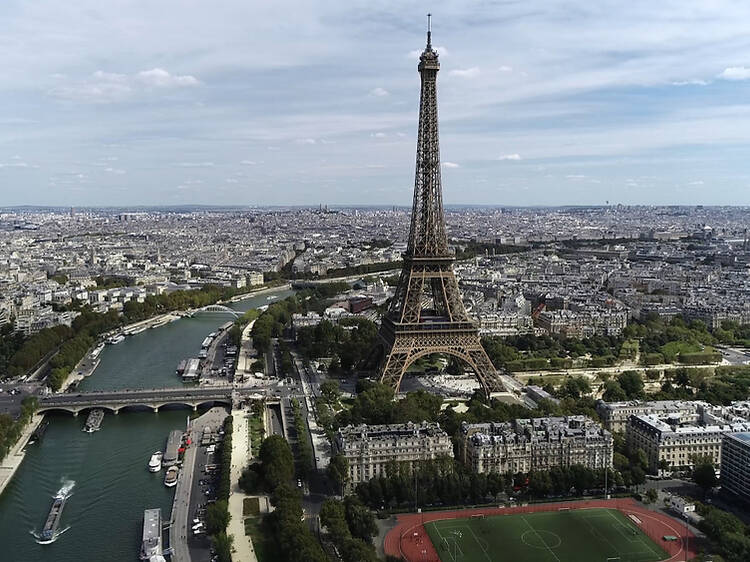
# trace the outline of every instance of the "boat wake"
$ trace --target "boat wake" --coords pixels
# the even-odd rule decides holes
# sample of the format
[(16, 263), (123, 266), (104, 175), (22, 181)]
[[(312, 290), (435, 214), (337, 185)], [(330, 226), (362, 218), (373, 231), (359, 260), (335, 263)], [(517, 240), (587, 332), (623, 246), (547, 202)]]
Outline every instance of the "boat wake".
[(76, 483), (74, 480), (63, 480), (63, 484), (56, 494), (56, 496), (63, 496), (66, 498), (72, 495), (72, 491)]
[(31, 535), (35, 537), (37, 544), (50, 544), (54, 542), (64, 533), (70, 529), (70, 526), (63, 529), (56, 531), (53, 536), (49, 539), (45, 539), (41, 534), (34, 530), (29, 531)]
[(40, 532), (33, 530), (29, 532), (35, 537), (37, 544), (50, 544), (54, 542), (65, 532), (71, 528), (58, 529), (64, 506), (68, 498), (72, 495), (72, 491), (75, 485), (75, 481), (71, 480), (63, 480), (61, 488), (56, 493), (53, 498), (53, 503), (48, 516), (45, 522), (44, 529)]

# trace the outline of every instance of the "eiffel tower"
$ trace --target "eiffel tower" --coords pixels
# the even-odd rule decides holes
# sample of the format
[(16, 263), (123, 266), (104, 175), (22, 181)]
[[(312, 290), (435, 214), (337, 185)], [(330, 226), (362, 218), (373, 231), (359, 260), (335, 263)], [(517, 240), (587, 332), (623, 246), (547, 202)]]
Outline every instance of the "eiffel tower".
[(420, 57), (418, 68), (421, 78), (421, 88), (416, 160), (416, 174), (410, 230), (407, 249), (403, 257), (403, 266), (395, 294), (379, 330), (380, 342), (384, 351), (380, 368), (380, 382), (391, 385), (397, 393), (404, 374), (410, 365), (419, 358), (434, 353), (447, 354), (458, 358), (470, 366), (487, 396), (504, 390), (503, 384), (480, 342), (477, 326), (466, 313), (452, 266), (455, 258), (448, 246), (442, 200), (436, 85), (437, 73), (440, 67), (437, 52), (432, 48), (430, 18), (428, 14), (427, 45)]

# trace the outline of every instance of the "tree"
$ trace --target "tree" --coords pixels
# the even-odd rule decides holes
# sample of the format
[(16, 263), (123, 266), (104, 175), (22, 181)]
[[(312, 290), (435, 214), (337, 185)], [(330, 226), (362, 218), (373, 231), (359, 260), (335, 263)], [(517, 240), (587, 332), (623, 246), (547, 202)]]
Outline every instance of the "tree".
[(278, 435), (271, 435), (262, 442), (259, 453), (263, 469), (263, 477), (271, 489), (275, 488), (281, 484), (289, 482), (292, 478), (294, 474), (294, 458), (290, 447), (286, 439)]
[(550, 473), (547, 471), (534, 471), (529, 474), (529, 491), (536, 497), (544, 497), (550, 494), (552, 490), (552, 481)]
[(618, 382), (628, 399), (637, 399), (643, 396), (644, 383), (641, 374), (636, 371), (625, 371), (618, 376)]
[(646, 503), (655, 503), (658, 498), (658, 493), (656, 489), (652, 488), (651, 488), (646, 491), (645, 496)]
[(320, 390), (322, 395), (328, 404), (336, 404), (339, 400), (341, 393), (338, 381), (329, 379), (320, 384)]
[(346, 496), (344, 503), (347, 523), (351, 532), (352, 536), (362, 539), (366, 542), (370, 542), (377, 533), (377, 527), (374, 515), (356, 496)]
[(214, 503), (209, 505), (206, 509), (206, 524), (208, 535), (214, 535), (225, 531), (229, 523), (230, 517), (231, 517), (228, 511), (228, 505), (226, 500), (219, 500)]
[(244, 468), (239, 479), (238, 484), (241, 490), (247, 494), (251, 494), (257, 491), (260, 478), (258, 471), (263, 469), (256, 464), (253, 464)]
[(710, 489), (717, 485), (717, 480), (714, 467), (712, 463), (707, 461), (703, 461), (695, 465), (692, 476), (695, 482), (703, 491), (705, 496)]
[(590, 393), (591, 389), (589, 383), (585, 378), (580, 376), (576, 377), (568, 377), (558, 391), (558, 397), (563, 398), (568, 397), (576, 399), (580, 398), (582, 395)]
[(602, 396), (602, 399), (607, 402), (614, 402), (623, 401), (627, 399), (627, 395), (623, 389), (617, 381), (613, 380), (607, 380), (604, 384), (604, 392)]
[(337, 485), (343, 496), (343, 489), (349, 478), (349, 466), (347, 458), (341, 454), (337, 454), (331, 458), (327, 471), (329, 476)]
[(212, 537), (212, 542), (218, 558), (218, 562), (232, 562), (232, 547), (234, 539), (233, 535), (227, 535), (226, 532), (220, 532)]

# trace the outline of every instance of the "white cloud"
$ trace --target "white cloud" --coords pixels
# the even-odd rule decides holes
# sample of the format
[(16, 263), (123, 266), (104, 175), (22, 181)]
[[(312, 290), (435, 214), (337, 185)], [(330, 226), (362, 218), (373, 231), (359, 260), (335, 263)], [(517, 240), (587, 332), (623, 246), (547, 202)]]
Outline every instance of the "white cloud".
[(388, 96), (389, 92), (385, 89), (381, 87), (376, 87), (370, 91), (370, 95), (378, 97)]
[(737, 81), (750, 79), (750, 68), (744, 67), (728, 67), (718, 75), (718, 77), (726, 80)]
[(474, 78), (480, 75), (480, 71), (479, 67), (471, 67), (464, 69), (456, 69), (449, 71), (449, 75), (464, 78)]
[(503, 161), (518, 161), (522, 159), (520, 155), (516, 153), (511, 153), (513, 154), (505, 154), (498, 157), (498, 160)]
[(180, 167), (193, 168), (211, 168), (215, 166), (214, 162), (207, 161), (203, 162), (182, 162), (175, 164)]
[(250, 160), (243, 160), (239, 163), (245, 165), (256, 165), (257, 163), (256, 161)]
[(513, 70), (514, 69), (510, 66), (506, 65), (501, 65), (498, 69), (498, 71), (503, 72), (512, 72)]
[(306, 138), (302, 139), (298, 139), (295, 141), (297, 144), (312, 145), (316, 144), (316, 140), (313, 138)]
[(447, 161), (442, 163), (443, 167), (448, 168), (458, 168), (461, 166), (457, 163)]
[(581, 174), (569, 174), (564, 177), (567, 179), (582, 179), (586, 178), (586, 176)]
[(53, 87), (48, 93), (54, 97), (74, 101), (97, 103), (112, 103), (124, 101), (133, 97), (139, 93), (163, 89), (177, 88), (194, 86), (200, 83), (194, 76), (186, 75), (173, 75), (161, 68), (156, 68), (149, 70), (141, 71), (132, 75), (97, 70), (87, 79)]
[(371, 133), (371, 135), (370, 136), (374, 138), (386, 138), (387, 136), (387, 134), (383, 132), (377, 132), (375, 133)]
[(677, 86), (687, 86), (691, 85), (704, 86), (711, 84), (711, 81), (704, 80), (700, 79), (690, 79), (688, 80), (680, 81), (676, 81), (672, 82), (672, 85)]
[(122, 175), (126, 174), (126, 171), (122, 169), (116, 168), (108, 167), (103, 170), (106, 172), (111, 173), (117, 175)]
[(139, 72), (136, 76), (137, 80), (148, 86), (161, 88), (174, 87), (194, 86), (199, 84), (198, 79), (190, 75), (173, 75), (161, 68), (154, 68), (149, 70)]

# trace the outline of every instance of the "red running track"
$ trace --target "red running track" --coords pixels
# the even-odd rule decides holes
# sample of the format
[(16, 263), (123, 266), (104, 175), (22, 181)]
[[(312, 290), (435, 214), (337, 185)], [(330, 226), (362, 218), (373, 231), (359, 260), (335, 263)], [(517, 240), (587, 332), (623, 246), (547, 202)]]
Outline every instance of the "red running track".
[[(415, 514), (404, 514), (397, 516), (397, 525), (385, 536), (384, 549), (386, 554), (411, 562), (439, 562), (439, 557), (426, 532), (423, 524), (432, 521), (465, 518), (480, 514), (490, 515), (503, 515), (551, 511), (556, 511), (561, 508), (580, 509), (603, 508), (615, 508), (627, 515), (634, 515), (640, 522), (634, 521), (653, 541), (661, 546), (669, 555), (666, 561), (690, 560), (697, 555), (694, 535), (679, 521), (659, 512), (650, 511), (631, 498), (623, 499), (576, 501), (503, 508), (483, 508)], [(673, 535), (679, 537), (679, 541), (667, 542), (662, 539), (666, 535)], [(684, 556), (687, 542), (688, 556)]]

